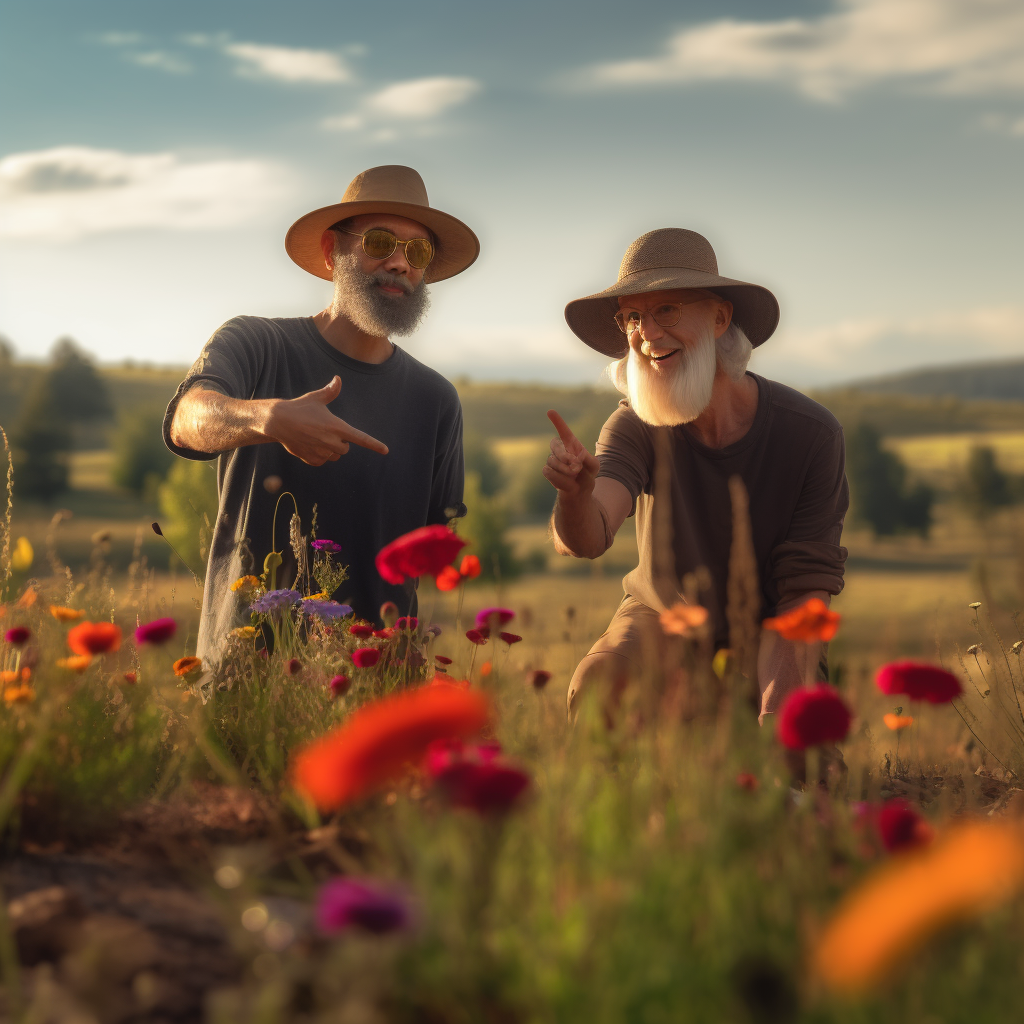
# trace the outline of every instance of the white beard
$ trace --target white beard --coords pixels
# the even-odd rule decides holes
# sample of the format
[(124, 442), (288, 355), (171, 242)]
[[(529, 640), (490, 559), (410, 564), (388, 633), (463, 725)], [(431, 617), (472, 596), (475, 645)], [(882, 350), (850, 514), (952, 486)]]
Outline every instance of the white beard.
[(625, 367), (625, 385), (631, 406), (641, 420), (651, 426), (673, 426), (694, 421), (710, 405), (717, 366), (717, 351), (713, 327), (709, 325), (700, 331), (696, 346), (682, 349), (672, 359), (676, 366), (669, 372), (655, 368), (647, 357), (630, 348)]

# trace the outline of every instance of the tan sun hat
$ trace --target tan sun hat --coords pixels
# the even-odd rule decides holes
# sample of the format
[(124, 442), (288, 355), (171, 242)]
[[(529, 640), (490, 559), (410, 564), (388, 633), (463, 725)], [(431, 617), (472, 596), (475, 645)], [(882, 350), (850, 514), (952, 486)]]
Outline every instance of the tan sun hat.
[(418, 172), (404, 165), (383, 165), (363, 171), (352, 180), (339, 203), (312, 211), (299, 219), (288, 230), (285, 241), (286, 251), (293, 261), (309, 273), (326, 280), (332, 280), (332, 274), (325, 264), (320, 242), (323, 232), (337, 222), (360, 214), (388, 213), (415, 220), (429, 229), (435, 238), (435, 254), (424, 274), (424, 281), (431, 283), (454, 276), (469, 267), (479, 255), (479, 242), (473, 231), (458, 219), (430, 207), (425, 186)]
[(766, 341), (776, 329), (780, 317), (779, 305), (773, 294), (764, 287), (720, 276), (715, 253), (709, 242), (697, 232), (678, 228), (663, 228), (646, 233), (629, 246), (621, 263), (617, 283), (600, 292), (571, 302), (565, 307), (565, 319), (575, 334), (589, 346), (611, 357), (620, 358), (628, 352), (628, 342), (614, 320), (619, 297), (671, 289), (710, 289), (733, 304), (733, 320), (742, 328), (754, 347)]

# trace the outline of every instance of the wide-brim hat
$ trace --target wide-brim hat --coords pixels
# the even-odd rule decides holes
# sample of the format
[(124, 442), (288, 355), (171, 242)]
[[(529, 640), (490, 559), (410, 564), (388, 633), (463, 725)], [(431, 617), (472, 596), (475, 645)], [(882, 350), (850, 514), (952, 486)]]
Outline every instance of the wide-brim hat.
[(742, 328), (755, 348), (773, 335), (779, 321), (780, 309), (775, 297), (767, 288), (719, 275), (716, 254), (709, 242), (697, 232), (678, 228), (664, 228), (645, 233), (628, 247), (620, 267), (617, 282), (601, 292), (572, 301), (565, 307), (565, 319), (575, 334), (589, 346), (610, 357), (621, 358), (628, 353), (628, 341), (614, 320), (619, 297), (671, 289), (705, 289), (713, 291), (733, 304), (733, 321)]
[(424, 281), (431, 283), (452, 277), (469, 267), (479, 255), (479, 241), (471, 229), (455, 217), (430, 207), (425, 186), (421, 177), (413, 168), (401, 165), (384, 165), (367, 169), (352, 180), (339, 203), (312, 211), (297, 220), (287, 231), (285, 242), (286, 251), (293, 261), (309, 273), (326, 280), (332, 280), (332, 274), (325, 264), (320, 242), (324, 231), (339, 221), (361, 214), (388, 213), (414, 220), (424, 225), (434, 236), (435, 254), (424, 273)]

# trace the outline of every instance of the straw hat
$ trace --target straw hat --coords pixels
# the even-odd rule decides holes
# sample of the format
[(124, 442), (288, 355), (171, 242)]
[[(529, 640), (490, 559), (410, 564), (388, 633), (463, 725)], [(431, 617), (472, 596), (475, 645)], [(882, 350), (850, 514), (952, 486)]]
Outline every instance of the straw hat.
[(663, 228), (646, 233), (629, 246), (621, 263), (617, 283), (600, 292), (571, 302), (565, 307), (565, 319), (575, 334), (589, 346), (610, 357), (621, 358), (628, 352), (628, 342), (614, 320), (619, 297), (671, 289), (710, 289), (733, 304), (733, 319), (744, 331), (754, 347), (767, 340), (777, 327), (780, 313), (778, 303), (773, 294), (764, 287), (720, 276), (714, 250), (703, 236), (693, 231), (677, 228)]
[(424, 274), (424, 281), (431, 283), (454, 276), (469, 267), (479, 255), (479, 242), (473, 231), (458, 219), (430, 207), (423, 179), (413, 168), (400, 165), (386, 165), (371, 168), (357, 175), (348, 186), (340, 203), (314, 210), (297, 220), (288, 230), (285, 241), (286, 251), (293, 261), (310, 274), (331, 281), (332, 274), (325, 264), (320, 244), (323, 232), (338, 221), (365, 213), (388, 213), (412, 219), (426, 226), (435, 237), (435, 255)]

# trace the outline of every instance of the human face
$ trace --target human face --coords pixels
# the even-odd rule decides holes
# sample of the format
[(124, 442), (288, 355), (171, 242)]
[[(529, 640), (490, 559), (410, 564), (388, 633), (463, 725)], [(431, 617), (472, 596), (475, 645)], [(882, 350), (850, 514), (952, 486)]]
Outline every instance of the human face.
[[(321, 239), (321, 246), (328, 269), (334, 270), (334, 254), (337, 245), (344, 252), (358, 255), (360, 267), (365, 274), (370, 275), (382, 270), (401, 277), (414, 289), (420, 285), (426, 268), (416, 269), (408, 263), (403, 246), (399, 245), (391, 256), (383, 260), (372, 259), (363, 252), (360, 235), (371, 228), (382, 228), (391, 232), (401, 239), (432, 238), (429, 230), (423, 225), (411, 219), (388, 214), (365, 214), (351, 218), (345, 225), (352, 235), (326, 230)], [(397, 296), (408, 290), (392, 284), (384, 283), (378, 286), (381, 294)]]
[[(620, 311), (627, 314), (633, 312), (640, 314), (640, 327), (626, 335), (631, 349), (644, 357), (656, 372), (669, 372), (681, 361), (679, 354), (696, 347), (710, 325), (716, 340), (731, 324), (732, 304), (711, 292), (703, 289), (674, 289), (620, 297), (618, 303)], [(654, 314), (667, 303), (681, 306), (678, 320), (674, 325), (666, 327), (657, 324)]]

